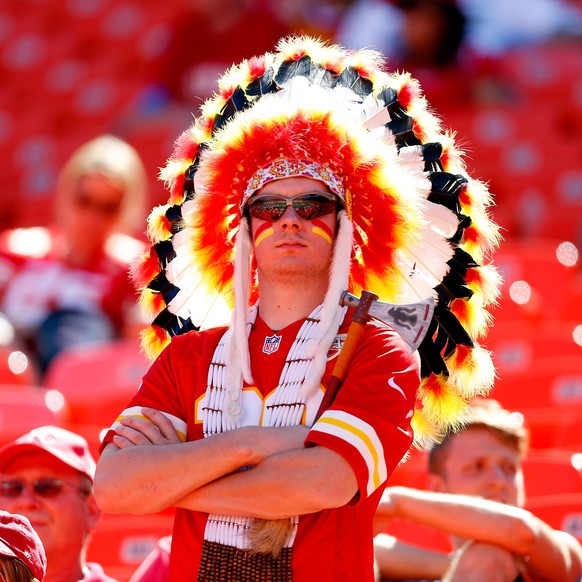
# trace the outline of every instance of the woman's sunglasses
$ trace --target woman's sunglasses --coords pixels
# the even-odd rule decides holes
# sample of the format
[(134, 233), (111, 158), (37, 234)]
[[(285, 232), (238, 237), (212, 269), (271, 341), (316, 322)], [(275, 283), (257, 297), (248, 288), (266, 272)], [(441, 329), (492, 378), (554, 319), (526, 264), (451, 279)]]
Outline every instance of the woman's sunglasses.
[(0, 495), (6, 497), (15, 498), (20, 496), (23, 492), (27, 485), (31, 486), (35, 494), (41, 497), (55, 497), (61, 493), (65, 484), (74, 487), (86, 494), (90, 493), (86, 489), (77, 485), (63, 481), (59, 479), (49, 478), (43, 478), (34, 480), (28, 484), (19, 480), (5, 480), (0, 483)]
[(265, 221), (274, 222), (280, 219), (286, 211), (287, 207), (292, 206), (297, 213), (302, 219), (311, 220), (332, 213), (337, 209), (340, 202), (337, 196), (329, 193), (321, 192), (299, 194), (292, 198), (286, 198), (278, 196), (268, 195), (260, 195), (249, 200), (246, 207), (250, 216)]

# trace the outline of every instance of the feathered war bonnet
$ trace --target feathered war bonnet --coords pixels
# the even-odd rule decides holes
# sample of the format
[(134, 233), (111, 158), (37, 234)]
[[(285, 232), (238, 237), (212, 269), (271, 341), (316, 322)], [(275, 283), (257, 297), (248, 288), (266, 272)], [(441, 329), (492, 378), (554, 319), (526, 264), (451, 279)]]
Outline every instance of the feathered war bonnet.
[[(427, 335), (419, 347), (422, 379), (413, 420), (416, 445), (422, 445), (460, 423), (468, 400), (491, 389), (495, 372), (488, 352), (477, 344), (491, 322), (486, 308), (496, 300), (500, 281), (489, 257), (499, 242), (498, 228), (487, 215), (491, 201), (487, 188), (467, 175), (452, 134), (443, 131), (437, 118), (431, 113), (416, 81), (406, 74), (387, 74), (380, 54), (366, 49), (354, 52), (307, 37), (281, 39), (275, 51), (233, 66), (219, 81), (219, 91), (202, 105), (200, 117), (176, 141), (174, 153), (160, 173), (170, 192), (169, 204), (153, 210), (147, 228), (153, 247), (133, 268), (133, 277), (141, 291), (141, 302), (153, 322), (142, 334), (142, 345), (149, 356), (154, 359), (172, 336), (220, 322), (218, 304), (233, 308), (230, 327), (239, 349), (234, 364), (248, 380), (248, 348), (245, 335), (247, 308), (258, 296), (248, 225), (241, 208), (253, 191), (249, 183), (263, 184), (262, 174), (289, 160), (295, 166), (307, 165), (325, 174), (343, 202), (330, 276), (330, 286), (323, 305), (322, 329), (315, 350), (325, 355), (341, 321), (337, 307), (344, 288), (357, 295), (364, 289), (376, 293), (383, 302), (410, 303), (433, 296), (437, 302)], [(300, 172), (282, 175), (306, 175)]]

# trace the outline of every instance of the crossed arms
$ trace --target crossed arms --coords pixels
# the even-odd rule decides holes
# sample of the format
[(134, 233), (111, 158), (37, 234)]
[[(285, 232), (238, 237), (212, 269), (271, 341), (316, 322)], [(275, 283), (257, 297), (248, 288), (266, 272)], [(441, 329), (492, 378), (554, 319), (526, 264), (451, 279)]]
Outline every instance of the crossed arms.
[[(354, 472), (346, 460), (336, 452), (321, 446), (305, 448), (304, 442), (309, 428), (302, 426), (277, 428), (259, 427), (245, 427), (196, 441), (182, 443), (170, 421), (157, 410), (143, 408), (144, 420), (134, 417), (123, 419), (112, 444), (108, 444), (101, 455), (95, 479), (95, 494), (103, 511), (115, 513), (151, 513), (173, 506), (205, 512), (273, 519), (314, 512), (327, 508), (345, 505), (356, 494), (358, 487)], [(238, 471), (250, 465), (254, 467), (250, 470)]]

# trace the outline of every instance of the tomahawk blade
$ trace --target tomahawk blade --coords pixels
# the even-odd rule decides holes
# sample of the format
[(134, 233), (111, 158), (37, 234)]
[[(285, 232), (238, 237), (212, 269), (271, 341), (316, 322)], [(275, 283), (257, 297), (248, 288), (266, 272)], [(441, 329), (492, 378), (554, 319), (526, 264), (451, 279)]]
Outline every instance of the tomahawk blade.
[[(430, 297), (421, 301), (408, 304), (394, 304), (378, 301), (372, 301), (368, 312), (371, 317), (382, 321), (393, 327), (410, 347), (412, 351), (416, 350), (419, 346), (427, 332), (434, 312), (434, 298)], [(345, 291), (340, 302), (343, 306), (357, 307), (359, 298)]]

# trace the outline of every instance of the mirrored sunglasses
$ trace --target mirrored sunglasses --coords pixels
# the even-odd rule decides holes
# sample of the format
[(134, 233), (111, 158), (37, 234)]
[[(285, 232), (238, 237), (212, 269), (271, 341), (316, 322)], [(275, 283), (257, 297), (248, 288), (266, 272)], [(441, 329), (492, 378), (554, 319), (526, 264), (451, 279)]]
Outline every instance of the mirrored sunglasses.
[(20, 480), (3, 480), (0, 484), (0, 495), (6, 497), (14, 498), (19, 497), (27, 486), (31, 486), (35, 494), (41, 497), (55, 497), (61, 493), (65, 485), (73, 487), (86, 494), (90, 493), (86, 489), (80, 486), (57, 479), (51, 478), (41, 478), (28, 483)]
[(246, 207), (250, 216), (265, 221), (274, 222), (280, 219), (286, 211), (287, 207), (292, 206), (297, 213), (302, 219), (311, 220), (332, 213), (337, 210), (340, 204), (339, 198), (331, 193), (319, 192), (313, 193), (303, 193), (291, 198), (285, 198), (280, 196), (266, 195), (261, 195), (249, 200)]

